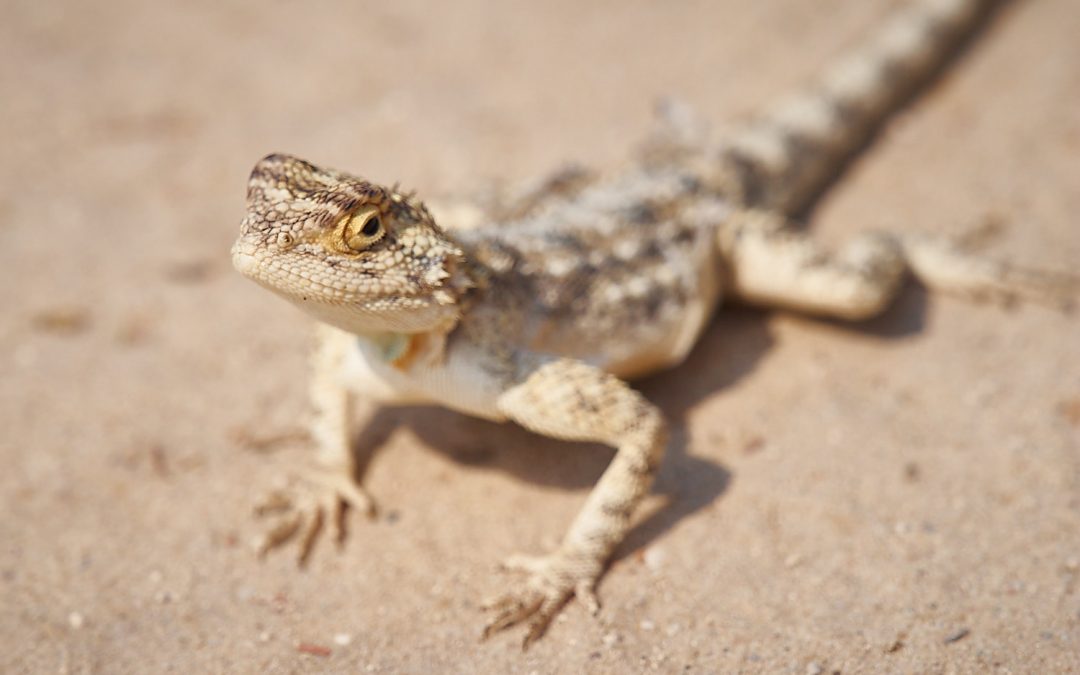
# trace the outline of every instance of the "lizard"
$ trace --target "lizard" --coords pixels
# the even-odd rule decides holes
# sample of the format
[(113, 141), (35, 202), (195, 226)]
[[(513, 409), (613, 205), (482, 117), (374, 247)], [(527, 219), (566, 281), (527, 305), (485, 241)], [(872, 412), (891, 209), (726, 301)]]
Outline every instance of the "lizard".
[(327, 525), (341, 538), (343, 509), (372, 513), (375, 502), (359, 484), (351, 443), (357, 397), (383, 405), (427, 403), (490, 420), (510, 421), (548, 437), (610, 444), (617, 451), (554, 552), (511, 556), (505, 566), (520, 573), (505, 592), (483, 604), (489, 613), (483, 635), (525, 624), (524, 648), (542, 636), (561, 608), (575, 598), (595, 614), (600, 609), (595, 587), (660, 466), (667, 441), (667, 424), (661, 411), (627, 382), (683, 361), (723, 299), (857, 322), (883, 313), (911, 275), (933, 290), (993, 299), (1068, 300), (1078, 287), (1072, 276), (1017, 267), (972, 253), (964, 241), (913, 233), (865, 232), (835, 251), (825, 249), (792, 224), (904, 100), (940, 68), (994, 7), (980, 0), (915, 0), (900, 8), (866, 44), (824, 71), (811, 85), (753, 115), (723, 139), (706, 138), (682, 107), (668, 106), (666, 126), (628, 166), (607, 175), (563, 171), (499, 208), (489, 209), (487, 220), (471, 228), (443, 227), (415, 194), (283, 154), (270, 154), (255, 165), (247, 186), (247, 211), (231, 253), (236, 270), (297, 306), (317, 321), (317, 344), (313, 354), (311, 435), (318, 450), (318, 470), (269, 496), (257, 510), (278, 518), (257, 544), (262, 553), (297, 539), (301, 566)]

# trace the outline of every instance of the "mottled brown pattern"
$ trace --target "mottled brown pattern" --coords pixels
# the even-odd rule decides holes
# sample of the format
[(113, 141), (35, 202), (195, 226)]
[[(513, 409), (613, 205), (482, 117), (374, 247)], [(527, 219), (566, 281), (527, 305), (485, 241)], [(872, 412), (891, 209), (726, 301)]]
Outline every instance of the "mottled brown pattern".
[[(719, 287), (701, 269), (720, 269), (714, 240), (728, 210), (718, 200), (696, 193), (696, 185), (675, 173), (634, 172), (584, 189), (571, 199), (554, 199), (525, 219), (461, 233), (460, 242), (470, 260), (484, 268), (488, 283), (472, 293), (477, 305), (490, 305), (503, 314), (521, 314), (516, 331), (502, 336), (513, 345), (536, 352), (577, 358), (603, 367), (629, 359), (646, 344), (653, 344), (682, 324), (692, 301), (713, 304), (719, 299)], [(613, 345), (612, 335), (618, 335), (621, 346)]]
[[(666, 423), (659, 411), (623, 380), (679, 363), (687, 354), (722, 297), (844, 319), (865, 319), (886, 309), (910, 271), (932, 288), (963, 294), (1055, 300), (1076, 292), (1076, 279), (1024, 271), (964, 253), (948, 242), (910, 234), (864, 234), (833, 254), (788, 226), (788, 216), (835, 174), (850, 151), (904, 98), (905, 90), (939, 65), (985, 3), (960, 0), (924, 0), (908, 6), (870, 45), (828, 71), (814, 88), (767, 112), (720, 145), (702, 141), (698, 151), (654, 152), (649, 161), (611, 176), (558, 175), (497, 210), (491, 224), (455, 234), (443, 232), (417, 198), (287, 156), (273, 155), (256, 165), (249, 190), (249, 212), (234, 250), (237, 268), (325, 323), (313, 386), (318, 412), (314, 433), (331, 471), (283, 507), (284, 519), (267, 537), (265, 549), (298, 535), (304, 560), (326, 516), (346, 502), (367, 508), (371, 501), (352, 480), (347, 428), (350, 397), (358, 394), (385, 403), (434, 403), (488, 419), (509, 420), (551, 437), (603, 442), (618, 452), (555, 552), (539, 557), (515, 557), (510, 564), (527, 574), (489, 606), (495, 612), (484, 633), (528, 623), (526, 644), (540, 636), (565, 602), (575, 596), (596, 612), (595, 584), (653, 479), (666, 445)], [(341, 237), (359, 210), (375, 205), (386, 231), (357, 250)], [(676, 129), (672, 137), (695, 138)]]

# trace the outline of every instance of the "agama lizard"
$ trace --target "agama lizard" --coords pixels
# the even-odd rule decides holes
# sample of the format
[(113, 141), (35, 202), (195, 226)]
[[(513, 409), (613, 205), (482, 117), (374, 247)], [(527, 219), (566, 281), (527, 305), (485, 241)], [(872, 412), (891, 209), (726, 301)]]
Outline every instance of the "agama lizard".
[(303, 562), (327, 519), (336, 524), (344, 504), (369, 512), (374, 502), (357, 483), (351, 441), (353, 398), (359, 395), (384, 404), (433, 403), (489, 420), (510, 420), (545, 436), (610, 444), (618, 451), (555, 551), (539, 556), (515, 556), (508, 564), (525, 575), (487, 607), (492, 613), (484, 634), (527, 623), (526, 645), (541, 636), (561, 607), (573, 597), (597, 612), (596, 585), (608, 559), (627, 533), (635, 508), (650, 488), (668, 437), (664, 415), (626, 381), (682, 362), (722, 299), (853, 320), (867, 319), (887, 309), (910, 272), (930, 288), (964, 295), (1056, 300), (1075, 292), (1074, 278), (1024, 270), (969, 254), (952, 241), (907, 233), (861, 235), (837, 253), (824, 250), (789, 224), (908, 95), (942, 65), (990, 8), (975, 0), (918, 0), (902, 8), (867, 45), (825, 71), (814, 84), (759, 114), (725, 139), (709, 140), (674, 106), (667, 127), (630, 166), (608, 177), (565, 172), (495, 213), (480, 227), (443, 230), (416, 195), (278, 153), (258, 161), (248, 183), (246, 216), (231, 254), (238, 270), (320, 321), (311, 392), (315, 413), (312, 434), (320, 450), (321, 472), (263, 504), (280, 518), (260, 544), (264, 551), (297, 537)]

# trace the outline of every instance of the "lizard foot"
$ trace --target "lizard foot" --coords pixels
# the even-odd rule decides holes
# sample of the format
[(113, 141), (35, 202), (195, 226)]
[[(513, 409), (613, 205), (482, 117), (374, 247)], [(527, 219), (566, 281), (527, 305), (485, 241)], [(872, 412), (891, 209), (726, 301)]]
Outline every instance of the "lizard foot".
[(596, 614), (600, 607), (594, 588), (602, 569), (600, 563), (578, 555), (572, 555), (561, 550), (548, 556), (513, 556), (503, 563), (503, 568), (524, 573), (526, 578), (519, 581), (507, 592), (483, 603), (483, 608), (494, 614), (483, 629), (483, 637), (525, 622), (528, 630), (522, 644), (523, 651), (543, 635), (552, 620), (573, 596), (583, 602), (591, 614)]
[(343, 473), (317, 469), (299, 477), (290, 477), (284, 484), (269, 491), (255, 506), (255, 515), (259, 517), (273, 517), (274, 521), (254, 544), (260, 558), (271, 550), (282, 546), (294, 539), (300, 541), (296, 564), (303, 568), (312, 553), (314, 545), (329, 519), (335, 541), (340, 545), (345, 538), (344, 517), (345, 507), (349, 506), (370, 517), (375, 514), (375, 502), (351, 477)]
[(1080, 295), (1080, 276), (1074, 272), (1045, 270), (1021, 267), (970, 253), (968, 249), (975, 248), (981, 239), (993, 236), (989, 226), (974, 230), (953, 241), (912, 233), (900, 239), (909, 264), (917, 278), (931, 288), (975, 299), (1007, 304), (1018, 301), (1035, 303), (1066, 310), (1072, 309)]

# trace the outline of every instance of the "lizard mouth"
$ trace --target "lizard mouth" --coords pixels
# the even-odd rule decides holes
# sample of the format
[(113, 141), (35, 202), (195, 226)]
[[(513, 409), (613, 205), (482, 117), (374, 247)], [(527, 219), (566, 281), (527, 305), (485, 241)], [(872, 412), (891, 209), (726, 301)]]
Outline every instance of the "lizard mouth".
[(230, 252), (234, 268), (245, 277), (274, 292), (289, 297), (294, 296), (308, 298), (300, 289), (290, 287), (312, 283), (300, 277), (293, 278), (292, 274), (280, 274), (281, 270), (274, 270), (277, 266), (264, 255), (259, 255), (258, 245), (247, 241), (242, 237), (234, 243)]
[(231, 250), (231, 257), (234, 268), (246, 277), (253, 277), (257, 275), (258, 263), (256, 257), (242, 247), (240, 240), (234, 244)]
[[(354, 288), (331, 285), (311, 276), (290, 270), (288, 265), (283, 265), (272, 256), (260, 255), (258, 244), (253, 244), (241, 238), (235, 242), (230, 252), (234, 268), (247, 278), (292, 302), (306, 305), (319, 304), (347, 305), (361, 307), (374, 300), (359, 293)], [(427, 293), (404, 293), (377, 299), (377, 301), (403, 304), (422, 301)]]
[[(293, 304), (318, 320), (352, 332), (392, 332), (409, 333), (422, 332), (445, 324), (456, 314), (455, 299), (469, 285), (452, 256), (441, 261), (437, 270), (430, 270), (427, 279), (414, 279), (393, 291), (385, 288), (377, 294), (365, 289), (360, 281), (367, 278), (359, 274), (343, 283), (329, 282), (319, 274), (310, 272), (304, 264), (306, 256), (303, 252), (291, 251), (282, 254), (267, 252), (260, 242), (240, 236), (230, 251), (233, 265), (242, 275)], [(444, 270), (441, 264), (448, 264), (450, 271)]]

